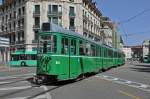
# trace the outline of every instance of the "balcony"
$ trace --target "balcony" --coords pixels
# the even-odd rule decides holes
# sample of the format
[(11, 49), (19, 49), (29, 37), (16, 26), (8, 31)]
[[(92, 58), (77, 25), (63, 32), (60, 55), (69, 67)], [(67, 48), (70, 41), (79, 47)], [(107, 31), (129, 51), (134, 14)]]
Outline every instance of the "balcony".
[(20, 40), (15, 42), (17, 43), (15, 44), (24, 44), (25, 42), (25, 40)]
[(88, 33), (89, 33), (89, 30), (88, 29), (84, 27), (83, 30), (83, 32)]
[(47, 12), (48, 16), (62, 16), (62, 12), (53, 12), (49, 11)]
[(76, 29), (75, 26), (69, 26), (69, 30), (74, 31), (74, 33)]
[(11, 41), (10, 44), (11, 45), (15, 45), (15, 41)]
[(37, 16), (39, 17), (40, 15), (40, 11), (34, 11), (33, 15), (34, 17)]
[(83, 20), (87, 22), (88, 21), (89, 21), (88, 17), (85, 15), (83, 15)]
[(40, 25), (33, 25), (33, 29), (36, 30), (40, 30)]
[(20, 25), (22, 26), (18, 26), (17, 28), (17, 32), (18, 31), (24, 30), (24, 26)]
[(25, 16), (25, 14), (21, 14), (19, 17), (19, 19), (23, 19)]
[(72, 18), (74, 18), (76, 16), (74, 12), (73, 13), (69, 13), (69, 17)]

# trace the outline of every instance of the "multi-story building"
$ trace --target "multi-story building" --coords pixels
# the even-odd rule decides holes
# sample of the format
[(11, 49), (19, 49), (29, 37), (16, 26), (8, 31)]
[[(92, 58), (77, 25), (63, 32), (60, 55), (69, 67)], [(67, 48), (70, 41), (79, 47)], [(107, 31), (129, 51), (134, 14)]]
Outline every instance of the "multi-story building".
[(124, 55), (125, 53), (125, 58), (126, 60), (130, 60), (132, 58), (132, 54), (133, 54), (132, 50), (130, 46), (124, 46), (123, 49)]
[(92, 0), (4, 0), (1, 10), (2, 15), (1, 16), (2, 24), (1, 29), (2, 27), (2, 32), (0, 35), (5, 37), (9, 37), (10, 39), (11, 46), (11, 50), (22, 49), (33, 50), (36, 46), (37, 34), (43, 22), (52, 22), (61, 26), (66, 29), (71, 29), (69, 30), (75, 31), (82, 34), (87, 37), (99, 40), (100, 34), (100, 18), (102, 14), (100, 12), (96, 7), (95, 3), (92, 2)]
[[(31, 50), (35, 50), (36, 48), (38, 31), (39, 31), (43, 22), (52, 22), (63, 27), (63, 28), (71, 30), (81, 34), (86, 37), (93, 39), (93, 40), (105, 42), (107, 45), (112, 46), (113, 44), (112, 37), (112, 24), (106, 20), (101, 20), (102, 16), (101, 12), (98, 10), (95, 4), (96, 3), (91, 0), (3, 0), (2, 6), (1, 6), (0, 10), (1, 16), (0, 16), (2, 23), (0, 27), (1, 27), (2, 31), (0, 34), (0, 36), (6, 37), (10, 39), (10, 52), (14, 51), (18, 49)], [(104, 32), (102, 32), (102, 27)]]
[(112, 23), (113, 25), (113, 30), (112, 43), (114, 48), (118, 48), (119, 50), (120, 46), (120, 42), (121, 42), (120, 38), (120, 34), (118, 30), (118, 24), (114, 22)]
[(108, 17), (102, 17), (101, 20), (102, 20), (101, 27), (101, 36), (103, 43), (111, 47), (113, 47), (113, 43), (112, 45), (113, 40), (112, 35), (113, 37), (113, 25), (111, 21)]

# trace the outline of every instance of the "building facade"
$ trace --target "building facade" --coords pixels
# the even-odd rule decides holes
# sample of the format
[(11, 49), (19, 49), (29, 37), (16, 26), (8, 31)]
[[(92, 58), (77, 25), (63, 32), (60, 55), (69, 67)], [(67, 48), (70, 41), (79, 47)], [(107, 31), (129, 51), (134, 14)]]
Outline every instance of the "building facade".
[(11, 48), (11, 50), (22, 49), (32, 50), (36, 47), (37, 39), (37, 34), (43, 22), (52, 22), (61, 26), (66, 29), (68, 29), (79, 33), (84, 35), (85, 36), (96, 40), (100, 40), (100, 22), (100, 18), (102, 14), (100, 12), (96, 7), (95, 3), (90, 0), (4, 0), (1, 9), (2, 31), (0, 34), (2, 36), (10, 38)]
[(123, 53), (124, 51), (126, 61), (132, 58), (132, 54), (133, 54), (132, 50), (130, 46), (124, 46), (123, 49)]
[(101, 23), (101, 37), (104, 44), (109, 46), (112, 47), (113, 47), (113, 43), (112, 45), (113, 41), (113, 37), (112, 39), (113, 33), (113, 25), (111, 21), (108, 17), (102, 17), (101, 20), (102, 20)]
[(1, 31), (0, 36), (2, 37), (6, 37), (10, 39), (10, 52), (12, 52), (16, 50), (35, 50), (36, 48), (37, 42), (38, 32), (40, 29), (43, 22), (53, 22), (53, 23), (61, 26), (66, 29), (77, 32), (86, 37), (92, 39), (96, 41), (104, 42), (107, 45), (112, 47), (114, 45), (113, 42), (113, 35), (112, 26), (111, 22), (105, 20), (104, 21), (101, 13), (96, 6), (95, 2), (91, 0), (3, 0), (2, 6), (0, 8)]

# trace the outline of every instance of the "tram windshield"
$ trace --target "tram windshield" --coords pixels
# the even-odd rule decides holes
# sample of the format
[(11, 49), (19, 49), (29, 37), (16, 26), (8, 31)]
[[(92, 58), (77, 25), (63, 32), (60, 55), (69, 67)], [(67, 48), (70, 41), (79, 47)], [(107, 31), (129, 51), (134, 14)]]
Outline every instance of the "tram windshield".
[(16, 61), (20, 60), (19, 59), (19, 55), (12, 55), (11, 58), (11, 60)]
[(11, 58), (12, 61), (25, 60), (36, 60), (36, 56), (37, 58), (36, 54), (20, 54), (18, 55), (12, 55)]
[(42, 35), (39, 40), (39, 53), (44, 53), (42, 54), (51, 53), (55, 53), (56, 51), (57, 37), (54, 35)]

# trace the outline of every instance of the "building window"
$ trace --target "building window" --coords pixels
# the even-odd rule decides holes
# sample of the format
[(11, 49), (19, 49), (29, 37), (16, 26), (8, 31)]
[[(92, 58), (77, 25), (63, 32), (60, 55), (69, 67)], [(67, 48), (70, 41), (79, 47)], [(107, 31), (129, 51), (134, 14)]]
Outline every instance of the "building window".
[(38, 40), (38, 31), (34, 31), (34, 40)]
[(25, 13), (25, 7), (22, 7), (22, 12), (24, 16)]
[(20, 36), (21, 36), (19, 32), (18, 34), (18, 41), (20, 41)]
[(62, 7), (63, 6), (59, 5), (58, 10), (59, 13), (62, 13)]
[(49, 12), (47, 13), (51, 13), (52, 9), (51, 10), (51, 5), (48, 6), (48, 10)]
[(69, 14), (72, 16), (76, 15), (75, 14), (74, 7), (70, 7)]
[(24, 30), (22, 33), (22, 40), (24, 40)]
[(16, 22), (13, 23), (14, 29), (15, 31), (16, 28)]
[(40, 14), (40, 5), (35, 5), (35, 14)]
[(51, 17), (47, 18), (49, 19), (49, 23), (53, 22), (51, 20), (53, 19)]
[(40, 17), (35, 17), (35, 26), (38, 26), (39, 28), (40, 24)]
[(14, 11), (14, 15), (13, 16), (15, 20), (16, 17), (16, 11)]
[(72, 27), (76, 26), (74, 24), (74, 18), (70, 18), (70, 26)]
[(53, 14), (54, 13), (58, 13), (58, 5), (52, 5)]
[(21, 9), (19, 7), (18, 11), (18, 15), (21, 15)]
[(70, 2), (74, 2), (74, 0), (69, 0)]
[(54, 24), (58, 24), (58, 17), (53, 17), (53, 22)]

